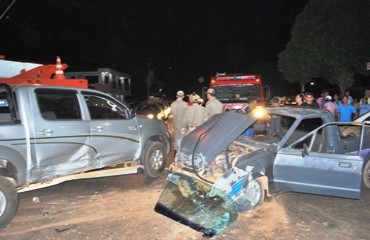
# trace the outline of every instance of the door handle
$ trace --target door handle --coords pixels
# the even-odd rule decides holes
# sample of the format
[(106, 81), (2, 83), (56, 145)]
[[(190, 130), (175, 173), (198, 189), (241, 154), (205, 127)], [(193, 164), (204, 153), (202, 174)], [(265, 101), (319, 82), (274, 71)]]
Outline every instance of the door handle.
[(350, 168), (352, 167), (352, 164), (349, 162), (339, 162), (339, 167)]
[(135, 126), (129, 126), (128, 129), (131, 130), (137, 130), (137, 127)]
[(37, 134), (39, 135), (49, 136), (52, 135), (54, 133), (51, 129), (45, 129), (41, 131), (38, 131)]

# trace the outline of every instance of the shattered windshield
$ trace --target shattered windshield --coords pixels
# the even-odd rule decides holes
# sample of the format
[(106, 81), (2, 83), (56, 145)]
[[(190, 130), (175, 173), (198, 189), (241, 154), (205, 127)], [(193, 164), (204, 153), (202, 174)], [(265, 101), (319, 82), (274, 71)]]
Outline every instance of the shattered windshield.
[(236, 221), (238, 215), (233, 200), (224, 193), (219, 190), (213, 188), (209, 185), (194, 178), (178, 173), (173, 173), (168, 176), (167, 183), (155, 208), (155, 211), (163, 215), (192, 228), (197, 231), (202, 232), (204, 236), (209, 237), (219, 233), (226, 228), (232, 223)]
[(216, 92), (216, 96), (220, 101), (225, 103), (230, 102), (244, 102), (248, 100), (256, 99), (257, 101), (261, 101), (261, 92), (260, 85), (254, 84), (238, 84), (236, 85), (232, 85), (214, 86), (214, 88)]

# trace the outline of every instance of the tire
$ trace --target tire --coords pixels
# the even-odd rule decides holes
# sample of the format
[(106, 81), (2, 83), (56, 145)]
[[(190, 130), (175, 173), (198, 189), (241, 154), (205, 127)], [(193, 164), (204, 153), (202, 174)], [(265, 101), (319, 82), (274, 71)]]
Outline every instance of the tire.
[(145, 152), (143, 156), (144, 173), (146, 176), (154, 178), (160, 176), (160, 175), (163, 171), (167, 163), (167, 154), (166, 154), (164, 145), (162, 144), (163, 143), (151, 141), (147, 143), (147, 147), (145, 148)]
[(12, 183), (6, 178), (0, 176), (0, 228), (4, 228), (10, 223), (14, 216), (17, 210), (19, 202), (18, 201), (18, 195), (16, 190)]
[(363, 169), (363, 175), (362, 173), (363, 178), (363, 182), (366, 187), (366, 188), (370, 188), (370, 159), (369, 159)]
[(251, 212), (256, 210), (260, 207), (264, 200), (265, 195), (265, 191), (261, 182), (258, 178), (256, 178), (247, 183), (247, 185), (243, 187), (243, 188), (240, 194), (236, 197), (234, 201), (237, 209), (240, 212)]

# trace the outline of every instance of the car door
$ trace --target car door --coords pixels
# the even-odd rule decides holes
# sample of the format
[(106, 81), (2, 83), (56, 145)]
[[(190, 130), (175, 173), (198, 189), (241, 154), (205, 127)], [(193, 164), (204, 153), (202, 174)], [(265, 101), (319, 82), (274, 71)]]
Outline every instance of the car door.
[(31, 170), (31, 179), (35, 180), (53, 178), (57, 176), (65, 175), (82, 171), (88, 170), (97, 165), (96, 160), (97, 154), (90, 144), (90, 126), (88, 121), (83, 121), (77, 91), (69, 89), (37, 88), (29, 99), (30, 103), (30, 110), (28, 118), (32, 120), (30, 122), (31, 155), (32, 153), (33, 166)]
[(135, 159), (140, 152), (139, 139), (139, 127), (136, 120), (132, 115), (127, 107), (113, 98), (103, 94), (99, 94), (95, 92), (83, 91), (82, 93), (84, 98), (90, 115), (91, 143), (98, 153), (102, 166), (105, 166), (130, 160)]
[[(363, 157), (351, 153), (349, 148), (347, 152), (343, 151), (348, 146), (339, 144), (339, 140), (335, 143), (336, 134), (329, 134), (328, 131), (315, 131), (316, 134), (311, 134), (302, 138), (287, 148), (281, 148), (278, 152), (276, 156), (273, 168), (274, 182), (276, 186), (279, 190), (284, 190), (324, 195), (353, 198), (360, 198), (361, 178), (361, 173), (363, 162)], [(329, 147), (324, 147), (329, 142), (334, 144)], [(307, 139), (311, 140), (309, 146), (306, 145)], [(330, 138), (331, 141), (323, 140), (326, 138)], [(302, 148), (295, 146), (305, 146)]]

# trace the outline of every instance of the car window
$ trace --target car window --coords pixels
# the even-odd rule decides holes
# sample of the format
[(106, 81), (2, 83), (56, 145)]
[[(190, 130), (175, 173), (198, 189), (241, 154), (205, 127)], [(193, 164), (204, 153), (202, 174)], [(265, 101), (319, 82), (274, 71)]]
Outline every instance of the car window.
[[(304, 144), (308, 146), (311, 152), (334, 154), (361, 155), (369, 153), (370, 149), (370, 127), (365, 125), (363, 137), (363, 141), (361, 141), (362, 127), (361, 125), (339, 125), (339, 126), (335, 123), (331, 123), (318, 129), (313, 134), (309, 135), (300, 141), (293, 144), (292, 148), (298, 149), (302, 149)], [(359, 152), (361, 146), (361, 150), (359, 154)]]
[(168, 176), (168, 180), (158, 202), (155, 207), (155, 211), (192, 228), (203, 233), (203, 236), (210, 238), (214, 235), (219, 233), (225, 229), (231, 224), (237, 220), (238, 214), (236, 207), (231, 197), (225, 194), (225, 192), (203, 182), (189, 176), (177, 173), (173, 173)]
[(143, 103), (145, 104), (141, 104), (136, 107), (136, 111), (145, 111), (160, 112), (161, 110), (160, 106), (156, 104), (151, 104)]
[[(299, 124), (295, 130), (294, 135), (293, 133), (287, 141), (287, 145), (288, 145), (294, 142), (307, 134), (313, 130), (319, 127), (323, 124), (323, 120), (320, 118), (313, 118), (309, 119), (303, 119)], [(299, 149), (303, 148), (303, 146), (304, 142), (307, 146), (310, 142), (312, 137), (307, 137), (306, 139), (299, 144), (297, 144), (293, 147)], [(318, 134), (321, 134), (321, 128), (318, 132)]]
[(84, 94), (85, 100), (87, 104), (91, 119), (127, 119), (129, 115), (128, 114), (128, 110), (118, 105), (117, 101), (113, 99), (107, 98), (104, 96), (96, 95)]
[(307, 133), (319, 127), (323, 124), (323, 120), (320, 118), (312, 118), (310, 119), (306, 119), (302, 120), (298, 126), (297, 125), (297, 130), (306, 131)]
[(291, 117), (279, 115), (276, 115), (274, 114), (269, 116), (269, 122), (268, 135), (271, 136), (275, 136), (281, 139), (284, 137), (291, 127), (295, 121), (296, 119)]
[(9, 122), (11, 119), (11, 115), (9, 105), (7, 98), (7, 96), (6, 92), (1, 92), (0, 95), (0, 123), (5, 122)]
[(35, 91), (39, 109), (41, 114), (45, 119), (52, 120), (81, 120), (81, 113), (77, 98), (76, 91), (61, 90), (53, 89), (37, 89)]

